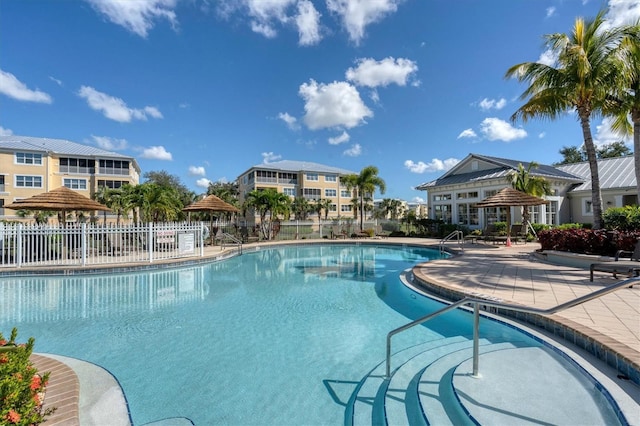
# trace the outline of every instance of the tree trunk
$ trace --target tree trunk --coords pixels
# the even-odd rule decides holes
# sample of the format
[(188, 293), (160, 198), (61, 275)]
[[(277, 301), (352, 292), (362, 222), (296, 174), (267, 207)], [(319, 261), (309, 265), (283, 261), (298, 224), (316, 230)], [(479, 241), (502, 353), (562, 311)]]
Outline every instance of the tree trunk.
[(636, 201), (637, 205), (640, 205), (640, 108), (632, 111), (633, 130), (634, 150), (635, 175), (636, 179), (637, 193), (637, 199)]
[(590, 168), (592, 190), (591, 188), (592, 203), (593, 225), (593, 229), (600, 229), (604, 227), (602, 216), (602, 201), (599, 178), (598, 166), (595, 148), (592, 137), (590, 125), (589, 113), (583, 112), (579, 112), (585, 147)]

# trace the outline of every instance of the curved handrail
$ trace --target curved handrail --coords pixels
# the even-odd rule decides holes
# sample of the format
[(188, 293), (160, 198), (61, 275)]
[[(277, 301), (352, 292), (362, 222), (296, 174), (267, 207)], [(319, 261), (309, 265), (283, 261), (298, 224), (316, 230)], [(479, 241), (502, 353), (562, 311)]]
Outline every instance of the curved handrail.
[(222, 244), (222, 248), (226, 247), (225, 246), (225, 241), (229, 240), (230, 241), (234, 244), (238, 246), (239, 254), (242, 254), (242, 241), (233, 235), (228, 233), (223, 232), (215, 237), (216, 240), (220, 240)]
[(439, 310), (422, 317), (395, 329), (388, 333), (387, 337), (386, 360), (386, 378), (390, 378), (391, 362), (391, 339), (394, 335), (413, 327), (424, 323), (442, 314), (466, 304), (473, 304), (474, 310), (473, 375), (478, 376), (479, 316), (479, 305), (495, 307), (509, 310), (519, 312), (543, 315), (551, 315), (594, 299), (615, 291), (623, 287), (632, 287), (633, 285), (640, 284), (640, 277), (634, 277), (597, 290), (553, 307), (546, 309), (535, 308), (483, 299), (475, 297), (466, 297)]
[(461, 248), (462, 249), (464, 249), (463, 242), (464, 244), (464, 234), (463, 232), (459, 230), (454, 230), (456, 231), (453, 231), (441, 240), (439, 244), (440, 252), (444, 252), (444, 243), (455, 238), (457, 240), (458, 244)]

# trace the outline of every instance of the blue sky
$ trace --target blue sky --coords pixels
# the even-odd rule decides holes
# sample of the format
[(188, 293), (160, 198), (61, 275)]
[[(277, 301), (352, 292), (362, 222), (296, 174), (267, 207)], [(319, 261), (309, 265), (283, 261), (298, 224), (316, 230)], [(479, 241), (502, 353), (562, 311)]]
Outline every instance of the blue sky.
[[(552, 122), (539, 120), (512, 124), (508, 118), (523, 103), (518, 98), (526, 86), (503, 78), (508, 67), (524, 61), (545, 61), (543, 34), (570, 31), (576, 16), (590, 18), (606, 6), (611, 25), (640, 17), (640, 0), (482, 0), (0, 0), (0, 133), (65, 139), (134, 156), (144, 172), (164, 170), (179, 177), (186, 186), (201, 194), (209, 181), (231, 181), (253, 165), (281, 160), (310, 161), (359, 172), (364, 166), (375, 165), (388, 187), (383, 197), (422, 201), (427, 194), (412, 187), (437, 178), (470, 153), (548, 164), (561, 160), (561, 147), (582, 145), (582, 133), (574, 115)], [(600, 119), (593, 121), (592, 130), (598, 144), (619, 140)]]

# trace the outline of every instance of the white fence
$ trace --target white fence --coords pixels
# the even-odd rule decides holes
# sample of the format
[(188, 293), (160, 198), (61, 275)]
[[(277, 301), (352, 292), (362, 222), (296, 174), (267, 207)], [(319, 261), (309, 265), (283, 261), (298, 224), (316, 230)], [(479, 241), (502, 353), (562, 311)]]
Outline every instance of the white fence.
[(172, 223), (117, 226), (107, 226), (84, 224), (68, 227), (0, 223), (0, 267), (47, 266), (62, 266), (66, 265), (85, 266), (119, 263), (152, 263), (158, 261), (187, 257), (202, 257), (204, 253), (204, 244), (210, 230), (202, 223)]

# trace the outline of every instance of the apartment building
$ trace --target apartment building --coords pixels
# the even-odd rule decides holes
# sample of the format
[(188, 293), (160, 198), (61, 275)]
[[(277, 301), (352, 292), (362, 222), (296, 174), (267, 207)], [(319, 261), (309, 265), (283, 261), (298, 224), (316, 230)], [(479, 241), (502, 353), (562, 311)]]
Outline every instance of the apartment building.
[(87, 145), (80, 144), (66, 140), (10, 135), (12, 136), (0, 136), (0, 219), (16, 219), (15, 211), (2, 207), (17, 200), (26, 198), (64, 186), (91, 198), (99, 187), (118, 188), (126, 183), (134, 185), (139, 184), (140, 168), (134, 158)]
[[(341, 183), (341, 177), (356, 173), (347, 170), (310, 162), (285, 160), (276, 162), (255, 165), (240, 175), (237, 179), (240, 202), (244, 203), (248, 193), (254, 190), (274, 189), (293, 198), (300, 196), (310, 201), (325, 199), (331, 200), (329, 218), (346, 217), (353, 217), (353, 211), (351, 203), (353, 196)], [(253, 212), (249, 212), (247, 218), (249, 223), (255, 223), (258, 218)]]

